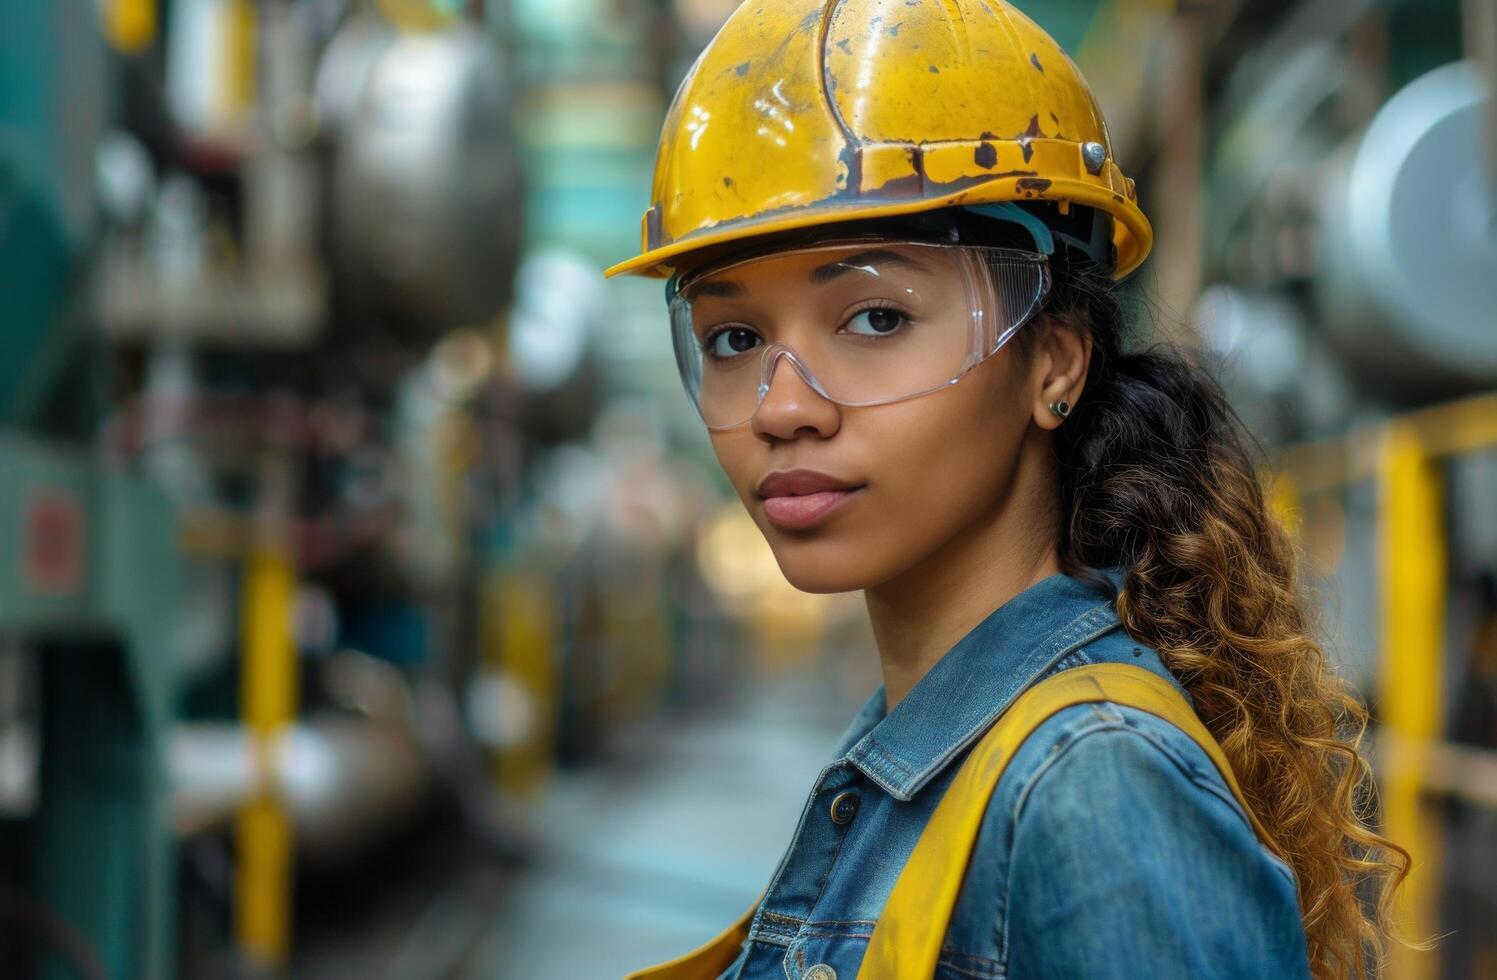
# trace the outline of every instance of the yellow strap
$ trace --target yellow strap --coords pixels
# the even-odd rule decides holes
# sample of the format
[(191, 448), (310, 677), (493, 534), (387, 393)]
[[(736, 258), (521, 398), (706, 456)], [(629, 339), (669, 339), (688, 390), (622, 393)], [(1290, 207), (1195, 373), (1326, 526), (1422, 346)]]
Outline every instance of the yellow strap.
[(712, 980), (720, 975), (736, 958), (747, 935), (753, 915), (763, 897), (763, 892), (750, 909), (723, 932), (700, 948), (664, 963), (627, 974), (623, 980)]
[[(1190, 735), (1209, 756), (1244, 809), (1260, 839), (1263, 831), (1246, 803), (1225, 755), (1188, 703), (1169, 681), (1146, 669), (1129, 664), (1105, 663), (1073, 668), (1047, 678), (1019, 696), (972, 749), (936, 809), (899, 876), (876, 925), (857, 977), (861, 980), (906, 980), (933, 975), (948, 925), (989, 800), (1006, 765), (1022, 743), (1046, 718), (1070, 705), (1102, 701), (1115, 702), (1154, 714)], [(738, 956), (761, 897), (724, 932), (700, 948), (668, 962), (628, 974), (623, 980), (713, 980)]]
[(1225, 755), (1184, 698), (1170, 682), (1149, 670), (1129, 664), (1103, 663), (1066, 670), (1043, 681), (1026, 691), (1006, 710), (972, 750), (937, 807), (898, 879), (878, 920), (858, 974), (859, 980), (905, 980), (933, 976), (958, 893), (991, 795), (1005, 767), (1027, 736), (1053, 713), (1074, 704), (1102, 701), (1116, 702), (1154, 714), (1189, 734), (1208, 754), (1243, 807), (1261, 840), (1262, 830), (1246, 804)]

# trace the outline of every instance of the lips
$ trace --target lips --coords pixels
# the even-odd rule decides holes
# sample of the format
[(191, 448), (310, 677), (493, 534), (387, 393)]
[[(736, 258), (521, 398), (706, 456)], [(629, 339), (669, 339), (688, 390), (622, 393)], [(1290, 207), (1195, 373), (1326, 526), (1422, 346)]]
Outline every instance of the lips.
[(755, 491), (762, 498), (808, 495), (833, 491), (842, 491), (856, 489), (861, 485), (809, 469), (795, 469), (770, 473), (761, 480)]
[(797, 469), (772, 473), (758, 483), (755, 491), (765, 501), (765, 514), (774, 525), (787, 529), (800, 529), (814, 525), (854, 495), (863, 486), (812, 470)]

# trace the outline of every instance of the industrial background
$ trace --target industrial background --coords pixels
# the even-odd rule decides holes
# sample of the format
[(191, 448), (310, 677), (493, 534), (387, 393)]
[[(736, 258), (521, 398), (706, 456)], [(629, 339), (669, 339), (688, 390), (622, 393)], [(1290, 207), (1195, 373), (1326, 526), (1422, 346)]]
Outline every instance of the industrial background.
[[(659, 282), (601, 279), (602, 267), (634, 253), (662, 116), (681, 74), (735, 5), (729, 0), (7, 0), (0, 4), (0, 975), (9, 978), (608, 978), (693, 948), (738, 915), (767, 880), (834, 739), (879, 680), (858, 597), (794, 593), (719, 474), (674, 372)], [(1443, 936), (1433, 953), (1399, 956), (1394, 978), (1497, 978), (1497, 4), (1474, 0), (1017, 0), (1075, 56), (1099, 95), (1159, 240), (1136, 291), (1156, 330), (1214, 366), (1262, 445), (1277, 504), (1299, 535), (1330, 650), (1373, 709), (1382, 822), (1417, 858), (1404, 912), (1411, 933)]]

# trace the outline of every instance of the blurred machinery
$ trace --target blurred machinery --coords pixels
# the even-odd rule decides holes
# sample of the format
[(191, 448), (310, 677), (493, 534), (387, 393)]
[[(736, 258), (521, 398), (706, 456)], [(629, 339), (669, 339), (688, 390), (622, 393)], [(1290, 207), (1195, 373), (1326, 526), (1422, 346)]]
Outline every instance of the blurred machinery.
[[(617, 734), (664, 708), (702, 705), (732, 687), (753, 647), (770, 666), (838, 644), (847, 609), (785, 592), (756, 535), (705, 464), (708, 449), (677, 388), (655, 283), (599, 281), (598, 267), (632, 247), (660, 115), (675, 80), (734, 5), (731, 0), (68, 0), (0, 6), (0, 332), (0, 887), (0, 976), (226, 977), (286, 970), (323, 909), (295, 907), (294, 892), (366, 901), (414, 845), (404, 830), (444, 807), (499, 856), (530, 846), (506, 808), (536, 795), (556, 766), (604, 758)], [(1283, 0), (1171, 5), (1128, 0), (1028, 4), (1108, 96), (1116, 137), (1167, 242), (1143, 278), (1173, 302), (1158, 319), (1188, 318), (1252, 428), (1279, 453), (1278, 499), (1297, 524), (1313, 576), (1342, 598), (1325, 619), (1343, 666), (1378, 710), (1386, 819), (1431, 861), (1488, 825), (1497, 694), (1491, 694), (1497, 415), (1497, 236), (1497, 129), (1492, 70), (1497, 20), (1481, 0)], [(1450, 862), (1456, 905), (1441, 912), (1429, 877), (1414, 888), (1424, 922), (1497, 906), (1497, 894)], [(423, 933), (389, 958), (409, 975), (440, 974)], [(1493, 953), (1474, 940), (1449, 946), (1448, 972)]]
[(476, 28), (402, 34), (371, 16), (351, 18), (330, 41), (316, 80), (317, 112), (334, 161), (326, 174), (331, 221), (330, 246), (348, 305), (344, 319), (363, 330), (378, 322), (416, 353), (451, 327), (484, 323), (508, 307), (519, 244), (521, 194), (507, 68), (484, 33)]
[[(383, 914), (361, 875), (396, 854), (456, 846), (437, 831), (411, 843), (420, 821), (456, 819), (491, 859), (510, 860), (532, 841), (511, 807), (539, 791), (557, 765), (599, 758), (617, 732), (667, 705), (720, 693), (736, 633), (696, 565), (695, 534), (722, 490), (674, 453), (686, 416), (665, 425), (650, 400), (677, 387), (655, 316), (659, 293), (633, 283), (606, 292), (597, 270), (635, 234), (626, 188), (643, 188), (665, 92), (659, 11), (649, 5), (454, 3), (419, 0), (73, 0), (0, 11), (0, 275), (8, 305), (0, 383), (0, 553), (21, 556), (0, 577), (0, 815), (15, 832), (0, 836), (0, 975), (223, 978), (311, 969), (318, 930), (336, 934), (342, 902)], [(397, 917), (390, 960), (413, 976), (441, 973), (435, 944)], [(516, 276), (526, 222), (532, 256)]]
[[(1281, 19), (1258, 20), (1251, 53), (1224, 65), (1217, 137), (1207, 181), (1210, 202), (1205, 273), (1218, 284), (1194, 317), (1205, 340), (1222, 356), (1258, 431), (1274, 442), (1335, 433), (1369, 410), (1406, 408), (1489, 388), (1497, 381), (1497, 332), (1479, 311), (1497, 304), (1497, 204), (1497, 158), (1484, 135), (1493, 117), (1491, 60), (1462, 60), (1461, 4), (1329, 4), (1305, 2)], [(1483, 27), (1467, 28), (1468, 44), (1478, 45)], [(1486, 5), (1470, 4), (1473, 18)]]
[(166, 785), (162, 756), (173, 701), (172, 668), (163, 659), (180, 578), (169, 503), (143, 481), (103, 471), (76, 435), (87, 430), (103, 407), (94, 377), (79, 364), (97, 349), (78, 286), (87, 280), (87, 248), (94, 221), (92, 157), (114, 112), (105, 97), (108, 66), (90, 8), (83, 3), (56, 6), (8, 5), (0, 13), (0, 286), (9, 312), (0, 330), (6, 352), (0, 372), (0, 641), (6, 678), (0, 704), (0, 735), (8, 776), (0, 817), (0, 972), (17, 976), (39, 942), (50, 955), (48, 976), (162, 976), (171, 960), (173, 853), (164, 812)]
[[(370, 846), (440, 792), (463, 797), (483, 774), (475, 742), (452, 717), (474, 660), (475, 527), (469, 483), (509, 479), (470, 414), (495, 383), (518, 248), (521, 191), (507, 59), (483, 20), (439, 11), (417, 22), (364, 4), (182, 0), (8, 5), (0, 16), (0, 269), (8, 308), (0, 396), (0, 616), (7, 684), (0, 706), (8, 821), (16, 821), (0, 865), (0, 971), (9, 977), (227, 975), (220, 951), (237, 948), (238, 967), (284, 965), (290, 944), (292, 848), (326, 865)], [(230, 880), (201, 875), (200, 842), (232, 842)]]
[(1344, 360), (1377, 380), (1383, 389), (1438, 398), (1497, 384), (1497, 325), (1472, 311), (1497, 311), (1497, 159), (1483, 143), (1483, 130), (1495, 117), (1492, 69), (1464, 59), (1447, 64), (1416, 78), (1385, 103), (1356, 142), (1355, 153), (1338, 156), (1350, 165), (1328, 173), (1322, 213), (1324, 274), (1318, 282), (1327, 326), (1334, 331)]
[(1320, 624), (1332, 652), (1374, 709), (1382, 821), (1389, 835), (1410, 847), (1417, 869), (1405, 891), (1404, 920), (1411, 936), (1443, 935), (1434, 956), (1398, 950), (1389, 974), (1408, 978), (1485, 976), (1497, 967), (1497, 937), (1489, 927), (1497, 899), (1490, 874), (1465, 871), (1488, 856), (1497, 798), (1497, 736), (1475, 720), (1495, 706), (1486, 677), (1491, 577), (1497, 568), (1493, 502), (1497, 494), (1497, 239), (1497, 14), (1487, 2), (1305, 2), (1237, 14), (1231, 44), (1205, 61), (1202, 79), (1214, 107), (1207, 148), (1204, 277), (1210, 283), (1193, 315), (1200, 339), (1252, 429), (1274, 450), (1275, 494), (1303, 543), (1309, 581), (1328, 598)]

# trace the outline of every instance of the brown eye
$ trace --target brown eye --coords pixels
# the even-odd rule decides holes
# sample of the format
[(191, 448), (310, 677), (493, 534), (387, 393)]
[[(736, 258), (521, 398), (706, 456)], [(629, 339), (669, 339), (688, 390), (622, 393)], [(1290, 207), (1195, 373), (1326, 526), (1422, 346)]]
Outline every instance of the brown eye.
[(731, 358), (753, 349), (761, 339), (753, 331), (742, 327), (731, 327), (719, 331), (710, 337), (705, 345), (712, 356), (723, 358)]
[(848, 323), (849, 332), (866, 336), (883, 336), (893, 332), (906, 322), (906, 317), (899, 311), (891, 308), (881, 307), (862, 311), (855, 315)]

